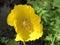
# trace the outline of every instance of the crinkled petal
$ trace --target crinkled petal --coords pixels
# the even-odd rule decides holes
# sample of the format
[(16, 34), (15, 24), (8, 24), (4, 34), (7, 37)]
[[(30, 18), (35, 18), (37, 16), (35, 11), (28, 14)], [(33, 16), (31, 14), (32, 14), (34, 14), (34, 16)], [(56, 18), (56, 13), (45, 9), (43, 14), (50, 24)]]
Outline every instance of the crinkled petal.
[(14, 9), (16, 11), (17, 15), (14, 17), (18, 18), (25, 17), (30, 18), (30, 15), (34, 14), (34, 10), (30, 5), (26, 6), (28, 5), (18, 5), (16, 6), (15, 4)]
[(30, 39), (28, 39), (32, 41), (33, 40), (40, 39), (38, 38), (42, 37), (43, 33), (42, 29), (42, 25), (38, 25), (38, 28), (37, 26), (35, 27), (34, 28), (35, 31), (30, 34)]
[(16, 41), (21, 41), (19, 40), (23, 41), (19, 34), (17, 34), (15, 40)]
[(7, 24), (11, 26), (15, 25), (14, 24), (14, 19), (15, 21), (14, 15), (15, 17), (15, 11), (13, 9), (9, 14), (7, 18)]

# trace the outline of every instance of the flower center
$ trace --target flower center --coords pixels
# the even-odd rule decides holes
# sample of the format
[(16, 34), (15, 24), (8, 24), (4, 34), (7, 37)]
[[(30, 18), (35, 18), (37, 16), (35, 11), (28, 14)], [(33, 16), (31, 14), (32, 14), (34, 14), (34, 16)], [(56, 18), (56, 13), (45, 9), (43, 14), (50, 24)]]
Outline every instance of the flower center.
[(25, 21), (23, 21), (23, 26), (26, 26), (27, 24), (27, 22)]
[(17, 20), (16, 24), (18, 29), (20, 29), (20, 31), (24, 31), (25, 29), (25, 31), (30, 33), (33, 32), (33, 26), (30, 20), (31, 19), (25, 18), (20, 18), (22, 19), (17, 19)]
[(22, 20), (22, 25), (21, 25), (24, 30), (28, 30), (31, 31), (32, 29), (32, 23), (29, 21), (31, 20), (25, 19)]

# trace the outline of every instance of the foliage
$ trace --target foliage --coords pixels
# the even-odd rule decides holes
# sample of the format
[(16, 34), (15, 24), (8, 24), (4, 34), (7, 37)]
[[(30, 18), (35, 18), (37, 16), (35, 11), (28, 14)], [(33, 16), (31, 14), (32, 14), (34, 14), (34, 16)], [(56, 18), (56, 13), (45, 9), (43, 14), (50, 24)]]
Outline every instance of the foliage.
[(5, 38), (7, 37), (2, 37), (1, 39), (1, 43), (5, 43), (7, 45), (18, 45), (17, 41), (16, 43), (15, 40), (11, 39), (9, 39)]

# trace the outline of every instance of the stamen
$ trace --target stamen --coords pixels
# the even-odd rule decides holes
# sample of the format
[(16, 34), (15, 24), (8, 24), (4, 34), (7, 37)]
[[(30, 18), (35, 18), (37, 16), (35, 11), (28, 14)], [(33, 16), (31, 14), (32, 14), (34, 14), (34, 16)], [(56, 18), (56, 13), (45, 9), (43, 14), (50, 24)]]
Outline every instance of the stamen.
[(30, 33), (33, 29), (33, 28), (32, 24), (30, 20), (25, 18), (25, 19), (22, 20), (22, 28), (25, 30), (30, 30)]

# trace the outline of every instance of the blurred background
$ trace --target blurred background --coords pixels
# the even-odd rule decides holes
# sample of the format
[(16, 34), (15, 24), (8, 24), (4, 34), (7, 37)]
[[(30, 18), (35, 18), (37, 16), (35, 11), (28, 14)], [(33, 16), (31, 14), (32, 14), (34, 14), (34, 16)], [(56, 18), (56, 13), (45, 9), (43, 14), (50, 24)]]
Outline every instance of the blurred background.
[(60, 0), (0, 0), (0, 45), (22, 45), (24, 44), (20, 41), (21, 42), (16, 42), (14, 41), (16, 33), (17, 32), (15, 32), (13, 27), (7, 25), (7, 20), (6, 22), (7, 18), (7, 17), (10, 12), (14, 7), (14, 5), (23, 4), (31, 5), (35, 10), (35, 13), (39, 15), (40, 17), (41, 15), (42, 21), (41, 23), (43, 24), (43, 29), (44, 27), (43, 31), (44, 33), (42, 37), (34, 41), (32, 41), (26, 42), (26, 45), (60, 45)]

